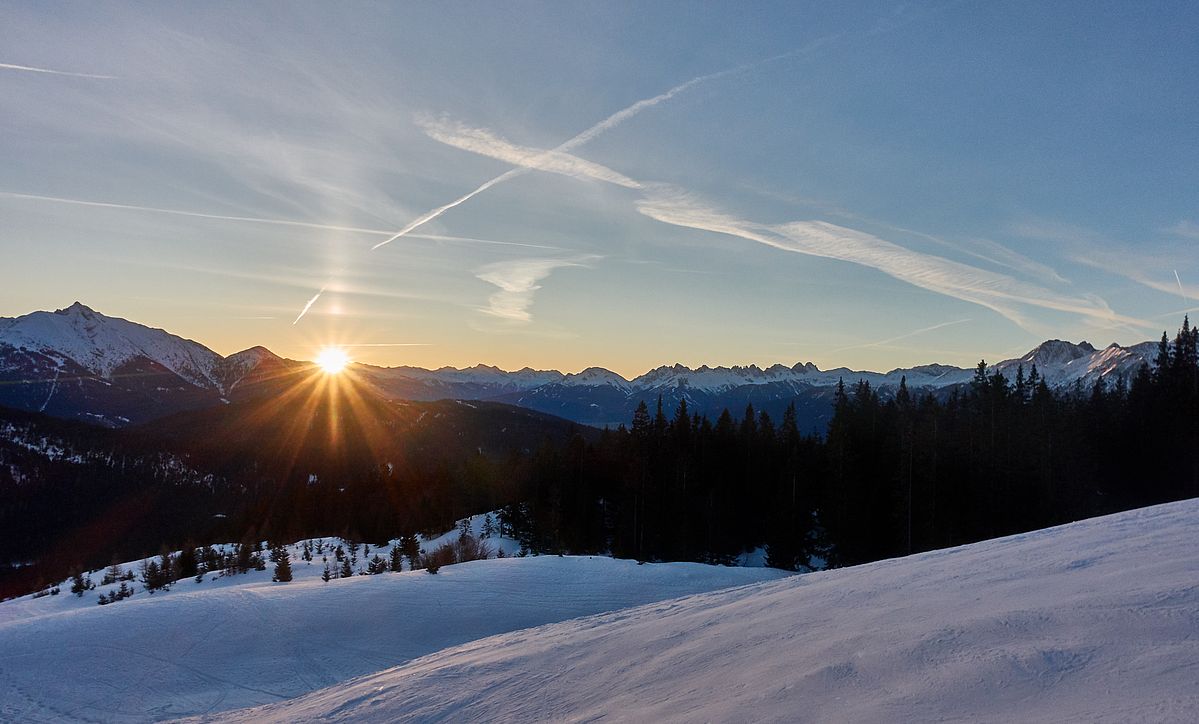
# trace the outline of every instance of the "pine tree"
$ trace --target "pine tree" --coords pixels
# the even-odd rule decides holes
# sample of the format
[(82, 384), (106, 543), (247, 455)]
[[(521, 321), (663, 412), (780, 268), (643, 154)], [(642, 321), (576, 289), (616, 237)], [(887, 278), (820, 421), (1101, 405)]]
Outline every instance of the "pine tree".
[(90, 578), (85, 576), (81, 569), (77, 568), (72, 573), (71, 577), (72, 579), (71, 592), (78, 597), (82, 597), (83, 593), (95, 587)]
[(323, 572), (321, 578), (326, 583), (331, 580), (332, 576), (328, 563), (326, 562), (324, 566)]
[(386, 560), (381, 557), (377, 553), (369, 560), (367, 568), (367, 575), (375, 575), (383, 573), (388, 570), (388, 564)]
[(174, 562), (175, 571), (173, 576), (177, 579), (189, 578), (196, 575), (199, 566), (196, 554), (196, 548), (193, 542), (189, 541), (184, 544), (180, 553), (176, 558)]
[(275, 582), (290, 582), (292, 579), (292, 571), (290, 563), (290, 554), (285, 546), (279, 546), (272, 550), (272, 556), (275, 560), (275, 567), (272, 579)]
[(339, 573), (339, 577), (344, 578), (348, 578), (354, 576), (354, 571), (348, 558), (343, 558), (341, 564)]
[(394, 572), (402, 572), (403, 568), (403, 553), (399, 544), (397, 543), (390, 549), (389, 560), (390, 570)]

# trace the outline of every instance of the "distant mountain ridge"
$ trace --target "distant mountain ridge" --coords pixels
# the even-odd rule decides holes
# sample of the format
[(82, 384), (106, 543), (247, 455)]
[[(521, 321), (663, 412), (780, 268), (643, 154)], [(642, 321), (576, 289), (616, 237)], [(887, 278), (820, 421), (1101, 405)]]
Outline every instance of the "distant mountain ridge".
[[(259, 346), (224, 357), (197, 342), (126, 320), (103, 315), (78, 302), (64, 309), (0, 319), (0, 404), (110, 426), (135, 424), (185, 410), (221, 404), (241, 396), (270, 390), (269, 383), (312, 365), (284, 359)], [(604, 368), (591, 367), (577, 373), (526, 368), (511, 372), (483, 364), (463, 369), (354, 365), (357, 372), (387, 398), (422, 401), (452, 399), (500, 401), (594, 425), (626, 423), (641, 400), (653, 404), (660, 396), (670, 412), (684, 399), (694, 412), (715, 416), (727, 408), (739, 415), (748, 403), (775, 416), (794, 401), (805, 429), (819, 428), (830, 413), (829, 402), (839, 380), (849, 385), (863, 379), (886, 394), (896, 390), (902, 378), (915, 391), (945, 390), (969, 382), (975, 370), (946, 365), (928, 364), (881, 373), (840, 368), (821, 370), (810, 362), (790, 366), (701, 366), (694, 369), (678, 364), (658, 367), (630, 380)], [(1012, 379), (1021, 365), (1028, 372), (1034, 364), (1050, 386), (1091, 385), (1097, 378), (1131, 377), (1142, 364), (1151, 363), (1157, 349), (1154, 342), (1097, 349), (1088, 343), (1047, 340), (1020, 358), (999, 362), (993, 367)]]

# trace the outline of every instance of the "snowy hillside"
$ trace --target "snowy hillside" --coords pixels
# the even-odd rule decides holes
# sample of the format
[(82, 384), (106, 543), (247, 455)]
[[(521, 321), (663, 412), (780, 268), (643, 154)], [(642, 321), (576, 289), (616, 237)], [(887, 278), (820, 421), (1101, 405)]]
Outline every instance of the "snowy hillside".
[[(0, 721), (43, 722), (71, 721), (132, 722), (159, 720), (275, 702), (400, 664), (437, 651), (493, 635), (700, 592), (778, 578), (785, 574), (767, 569), (730, 568), (681, 563), (645, 565), (599, 557), (509, 557), (443, 567), (436, 576), (419, 571), (322, 580), (323, 565), (319, 553), (310, 565), (301, 559), (300, 547), (292, 547), (293, 582), (271, 583), (271, 570), (224, 577), (178, 581), (170, 590), (148, 595), (138, 583), (134, 597), (98, 607), (97, 596), (117, 588), (115, 584), (88, 591), (77, 599), (63, 583), (59, 595), (17, 599), (0, 605)], [(425, 541), (425, 549), (436, 547), (441, 538)], [(502, 547), (513, 551), (513, 541), (505, 540)]]
[(216, 717), (220, 721), (287, 722), (320, 721), (780, 721), (1114, 721), (1191, 722), (1199, 720), (1199, 690), (1195, 686), (1199, 647), (1199, 548), (1194, 543), (1199, 524), (1199, 500), (1190, 500), (943, 551), (694, 596), (478, 640), (288, 702)]
[(20, 317), (0, 320), (0, 345), (36, 351), (72, 362), (102, 377), (110, 377), (120, 367), (139, 357), (154, 361), (195, 386), (207, 387), (216, 385), (216, 368), (222, 357), (199, 343), (122, 319), (100, 315), (78, 301), (69, 307), (51, 312), (36, 312)]

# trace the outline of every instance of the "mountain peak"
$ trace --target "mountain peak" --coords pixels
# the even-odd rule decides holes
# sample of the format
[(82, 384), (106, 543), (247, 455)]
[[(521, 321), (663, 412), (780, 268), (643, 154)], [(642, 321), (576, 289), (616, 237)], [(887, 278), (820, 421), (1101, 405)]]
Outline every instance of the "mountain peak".
[(91, 318), (99, 315), (93, 309), (76, 300), (75, 302), (66, 308), (55, 310), (55, 314), (71, 316), (81, 316), (85, 318)]

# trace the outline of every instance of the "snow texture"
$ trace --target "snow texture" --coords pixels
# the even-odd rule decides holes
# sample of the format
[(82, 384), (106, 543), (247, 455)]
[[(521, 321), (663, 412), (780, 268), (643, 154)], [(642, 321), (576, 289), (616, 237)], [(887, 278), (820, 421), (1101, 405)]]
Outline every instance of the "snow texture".
[[(1199, 722), (1199, 550), (1199, 502), (1193, 499), (974, 545), (693, 596), (481, 639), (287, 702), (221, 715), (213, 720), (241, 722), (544, 721), (984, 721)], [(520, 589), (522, 597), (549, 592)]]
[[(136, 596), (104, 606), (96, 605), (98, 595), (117, 587), (111, 584), (75, 597), (64, 582), (58, 596), (25, 597), (0, 604), (0, 722), (139, 722), (176, 718), (280, 701), (412, 660), (443, 649), (497, 634), (691, 594), (782, 577), (779, 571), (681, 563), (645, 565), (602, 557), (511, 557), (445, 566), (435, 576), (419, 570), (323, 581), (320, 554), (310, 565), (291, 547), (292, 583), (270, 583), (271, 570), (203, 580), (186, 579), (152, 595), (138, 587)], [(457, 531), (423, 542), (426, 551), (457, 537)], [(501, 546), (511, 553), (516, 544), (506, 538)], [(387, 557), (388, 549), (372, 547), (371, 553)], [(357, 567), (367, 565), (360, 548)], [(102, 572), (90, 574), (98, 584)]]

